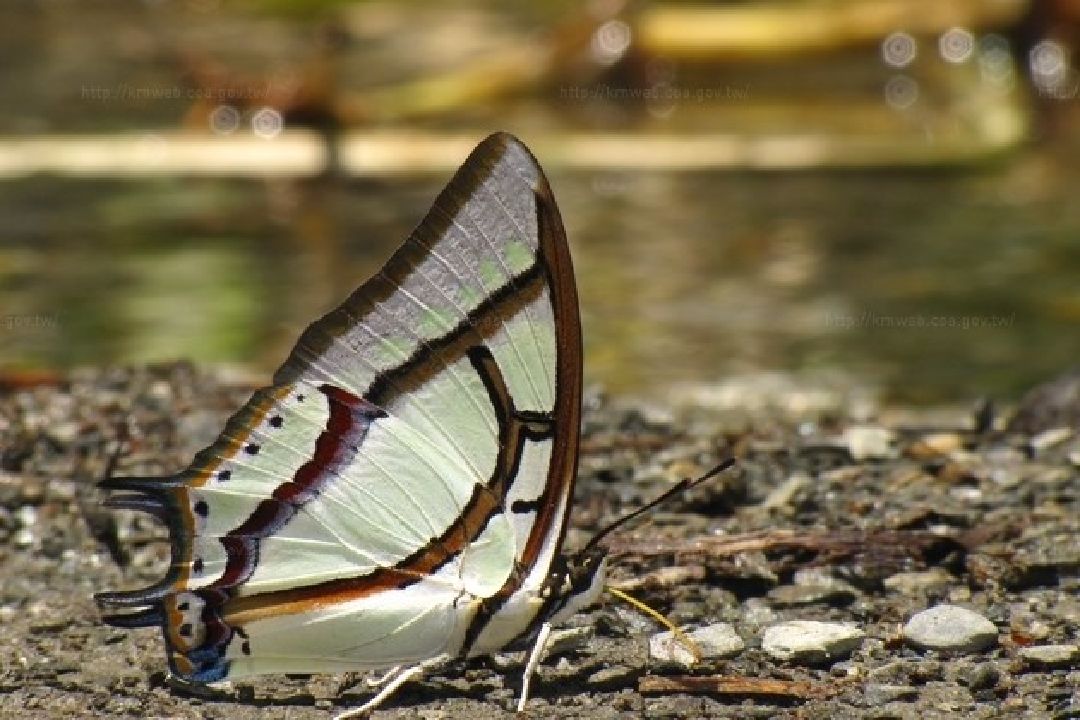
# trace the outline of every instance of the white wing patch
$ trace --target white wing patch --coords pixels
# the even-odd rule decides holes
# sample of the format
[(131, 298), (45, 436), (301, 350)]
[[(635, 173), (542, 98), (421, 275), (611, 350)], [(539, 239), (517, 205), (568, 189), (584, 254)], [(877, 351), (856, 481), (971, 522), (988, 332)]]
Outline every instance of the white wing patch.
[(516, 554), (516, 547), (514, 529), (505, 514), (499, 513), (492, 517), (485, 528), (475, 540), (467, 545), (455, 563), (459, 565), (461, 589), (476, 598), (485, 598), (494, 595), (507, 580), (513, 567)]
[[(447, 569), (439, 574), (439, 581), (418, 583), (396, 591), (327, 606), (298, 616), (284, 615), (251, 621), (243, 625), (247, 640), (230, 644), (227, 653), (229, 676), (235, 678), (258, 674), (298, 672), (338, 672), (412, 663), (453, 651), (469, 619), (455, 603), (458, 597), (447, 580), (453, 570)], [(248, 653), (243, 652), (247, 642)]]
[(543, 332), (537, 331), (537, 324), (544, 328), (550, 328), (554, 323), (549, 292), (545, 286), (534, 301), (525, 306), (522, 311), (505, 321), (501, 330), (493, 334), (488, 340), (488, 346), (502, 370), (508, 388), (518, 410), (542, 412), (550, 412), (554, 406), (555, 386), (551, 379), (555, 372), (555, 339), (550, 330)]

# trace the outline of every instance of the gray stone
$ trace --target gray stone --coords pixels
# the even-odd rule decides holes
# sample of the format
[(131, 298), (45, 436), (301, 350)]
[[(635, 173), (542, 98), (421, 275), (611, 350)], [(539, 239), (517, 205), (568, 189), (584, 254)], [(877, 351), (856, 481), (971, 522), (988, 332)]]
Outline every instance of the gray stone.
[(1080, 646), (1073, 644), (1053, 644), (1027, 647), (1019, 649), (1018, 654), (1025, 664), (1032, 667), (1068, 667), (1080, 661)]
[(924, 649), (941, 650), (961, 652), (975, 652), (991, 647), (997, 643), (998, 633), (996, 626), (984, 617), (970, 610), (955, 605), (939, 605), (914, 615), (903, 628), (904, 637), (911, 644)]
[(983, 662), (960, 668), (957, 674), (957, 679), (964, 685), (975, 691), (993, 688), (997, 685), (1000, 678), (1000, 672), (992, 663)]
[(586, 644), (595, 634), (594, 628), (587, 626), (581, 627), (557, 629), (553, 630), (548, 638), (543, 657), (544, 659), (563, 654)]
[(777, 607), (795, 607), (816, 604), (826, 604), (841, 605), (848, 604), (857, 596), (853, 588), (834, 585), (786, 585), (771, 589), (766, 596)]
[(762, 649), (773, 658), (785, 661), (794, 661), (813, 664), (846, 657), (862, 643), (865, 633), (858, 628), (848, 624), (798, 620), (778, 624), (765, 629), (762, 641)]
[(932, 591), (939, 591), (955, 583), (956, 579), (948, 572), (940, 568), (933, 568), (925, 571), (898, 573), (885, 578), (882, 583), (886, 589), (908, 595), (915, 595)]
[(815, 568), (797, 571), (793, 578), (793, 584), (773, 588), (768, 594), (768, 598), (772, 604), (778, 607), (789, 607), (819, 603), (841, 605), (851, 603), (858, 595), (858, 591), (850, 584), (834, 577), (824, 571)]

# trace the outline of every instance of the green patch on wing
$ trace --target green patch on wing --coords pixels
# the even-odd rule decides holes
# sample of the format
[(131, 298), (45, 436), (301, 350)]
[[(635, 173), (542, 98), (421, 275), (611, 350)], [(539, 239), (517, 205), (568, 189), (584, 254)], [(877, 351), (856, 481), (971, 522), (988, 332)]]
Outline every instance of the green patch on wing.
[(462, 285), (459, 298), (463, 306), (470, 310), (480, 304), (484, 296), (484, 292), (480, 289), (470, 285)]
[(418, 331), (421, 337), (433, 337), (438, 336), (452, 329), (455, 325), (454, 321), (455, 315), (451, 312), (428, 307), (424, 309), (420, 317)]
[(506, 281), (506, 277), (502, 269), (497, 261), (491, 258), (484, 258), (480, 263), (478, 268), (481, 281), (488, 292), (499, 289)]
[(415, 343), (412, 339), (397, 337), (383, 338), (380, 344), (380, 348), (383, 356), (379, 359), (383, 362), (392, 363), (407, 359), (415, 347)]
[(533, 255), (529, 247), (519, 239), (515, 238), (506, 243), (504, 254), (508, 267), (515, 276), (527, 270), (533, 263)]

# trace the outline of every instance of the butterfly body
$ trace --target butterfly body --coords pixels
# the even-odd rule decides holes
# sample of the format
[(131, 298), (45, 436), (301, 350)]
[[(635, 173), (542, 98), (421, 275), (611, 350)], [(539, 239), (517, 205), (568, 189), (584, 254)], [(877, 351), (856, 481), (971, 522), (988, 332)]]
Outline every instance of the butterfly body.
[(266, 673), (311, 673), (382, 668), (485, 654), (545, 634), (544, 624), (562, 619), (597, 598), (606, 568), (601, 553), (560, 556), (576, 469), (581, 387), (580, 328), (572, 268), (561, 220), (543, 173), (530, 153), (515, 138), (499, 133), (481, 143), (437, 200), (431, 212), (381, 271), (336, 309), (307, 329), (283, 367), (227, 424), (218, 441), (198, 454), (189, 468), (170, 478), (117, 478), (104, 485), (119, 492), (111, 506), (150, 511), (167, 522), (172, 544), (172, 564), (166, 578), (148, 589), (99, 594), (103, 607), (133, 611), (106, 619), (122, 627), (161, 626), (172, 673), (189, 682), (210, 682)]

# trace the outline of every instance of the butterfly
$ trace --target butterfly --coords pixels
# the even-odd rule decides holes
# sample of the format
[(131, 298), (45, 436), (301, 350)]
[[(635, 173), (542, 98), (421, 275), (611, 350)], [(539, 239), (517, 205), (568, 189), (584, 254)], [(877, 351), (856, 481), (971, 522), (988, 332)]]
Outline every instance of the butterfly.
[(109, 478), (109, 507), (152, 512), (169, 527), (172, 561), (166, 577), (147, 589), (98, 593), (108, 623), (122, 628), (161, 627), (171, 674), (189, 683), (210, 683), (269, 673), (338, 672), (389, 668), (381, 691), (358, 711), (373, 709), (404, 682), (438, 665), (532, 641), (518, 707), (523, 708), (551, 626), (594, 602), (603, 588), (607, 560), (596, 542), (569, 557), (561, 553), (577, 468), (582, 378), (581, 332), (575, 282), (564, 228), (550, 186), (530, 150), (509, 134), (494, 134), (478, 145), (436, 200), (430, 212), (380, 271), (339, 306), (307, 329), (268, 387), (262, 388), (228, 421), (220, 437), (174, 477)]

